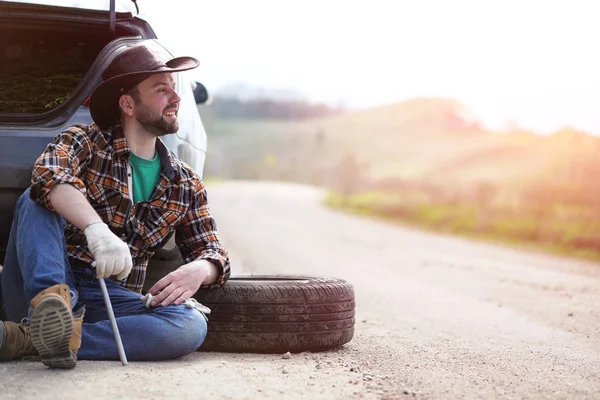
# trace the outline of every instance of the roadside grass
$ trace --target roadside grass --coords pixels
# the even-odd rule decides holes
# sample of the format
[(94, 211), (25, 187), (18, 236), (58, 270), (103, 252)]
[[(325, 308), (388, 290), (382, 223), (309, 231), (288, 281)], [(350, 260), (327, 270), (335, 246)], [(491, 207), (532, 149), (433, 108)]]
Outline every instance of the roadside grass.
[(540, 218), (522, 211), (509, 210), (500, 208), (486, 208), (467, 203), (453, 204), (439, 204), (428, 202), (415, 193), (409, 194), (381, 191), (371, 191), (345, 196), (330, 189), (324, 199), (324, 204), (330, 208), (365, 216), (371, 216), (394, 223), (411, 225), (442, 233), (460, 235), (468, 238), (500, 243), (530, 250), (537, 250), (553, 254), (578, 258), (600, 262), (600, 221), (583, 217), (566, 219), (555, 212)]
[(216, 184), (221, 183), (224, 181), (222, 178), (218, 177), (206, 177), (202, 179), (203, 183), (208, 186), (212, 186)]

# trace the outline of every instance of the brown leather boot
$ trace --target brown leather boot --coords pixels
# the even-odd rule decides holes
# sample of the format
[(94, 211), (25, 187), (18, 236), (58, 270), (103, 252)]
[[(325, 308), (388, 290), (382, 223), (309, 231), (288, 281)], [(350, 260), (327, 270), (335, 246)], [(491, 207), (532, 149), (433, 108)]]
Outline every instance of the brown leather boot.
[(72, 353), (76, 356), (78, 351), (81, 346), (82, 334), (82, 326), (85, 307), (82, 307), (78, 310), (73, 312), (73, 325), (72, 334), (71, 338), (69, 342), (69, 348)]
[(30, 324), (31, 340), (41, 357), (43, 363), (52, 368), (70, 369), (75, 367), (77, 359), (77, 352), (81, 343), (81, 327), (83, 314), (74, 320), (71, 308), (70, 293), (69, 286), (65, 284), (58, 284), (47, 289), (38, 294), (31, 302), (33, 309)]
[(0, 361), (8, 361), (21, 359), (27, 357), (34, 357), (38, 356), (38, 353), (32, 342), (28, 325), (24, 324), (18, 324), (11, 321), (0, 321)]

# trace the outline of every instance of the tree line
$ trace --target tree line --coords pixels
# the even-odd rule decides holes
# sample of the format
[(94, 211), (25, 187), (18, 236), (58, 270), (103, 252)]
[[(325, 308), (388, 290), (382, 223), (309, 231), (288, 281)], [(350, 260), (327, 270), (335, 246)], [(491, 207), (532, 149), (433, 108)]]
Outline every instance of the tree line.
[(341, 113), (343, 109), (320, 103), (315, 103), (298, 99), (278, 99), (262, 97), (262, 98), (241, 99), (237, 97), (229, 95), (224, 96), (216, 96), (209, 106), (215, 117), (225, 119), (266, 119), (289, 120), (299, 120), (322, 117)]

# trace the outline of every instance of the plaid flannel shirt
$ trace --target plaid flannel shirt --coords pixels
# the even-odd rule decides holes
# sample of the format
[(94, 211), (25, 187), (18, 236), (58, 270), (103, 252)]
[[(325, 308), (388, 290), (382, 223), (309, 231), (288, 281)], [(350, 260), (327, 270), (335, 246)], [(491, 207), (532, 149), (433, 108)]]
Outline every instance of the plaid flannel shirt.
[[(48, 209), (54, 211), (49, 199), (50, 190), (57, 184), (70, 184), (84, 194), (97, 213), (116, 235), (128, 243), (132, 257), (133, 266), (129, 277), (120, 283), (130, 290), (141, 292), (144, 283), (148, 261), (174, 234), (176, 243), (186, 263), (201, 259), (211, 260), (221, 270), (215, 284), (224, 284), (230, 276), (230, 265), (227, 253), (219, 241), (215, 222), (209, 211), (205, 187), (197, 174), (168, 150), (161, 140), (157, 139), (157, 148), (161, 161), (161, 173), (159, 181), (149, 200), (133, 204), (128, 187), (128, 163), (130, 151), (120, 125), (103, 132), (94, 125), (74, 125), (57, 136), (47, 147), (34, 164), (32, 176), (31, 198)], [(94, 258), (88, 248), (84, 233), (68, 222), (65, 229), (68, 257), (75, 260), (74, 268), (81, 264), (91, 267)]]

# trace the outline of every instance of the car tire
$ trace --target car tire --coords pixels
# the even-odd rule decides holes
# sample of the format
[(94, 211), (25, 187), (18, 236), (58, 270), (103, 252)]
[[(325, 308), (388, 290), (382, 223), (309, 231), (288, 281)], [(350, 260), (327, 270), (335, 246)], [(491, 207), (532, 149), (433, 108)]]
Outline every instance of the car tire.
[(210, 308), (208, 331), (206, 339), (200, 350), (207, 351), (267, 353), (276, 353), (312, 351), (321, 351), (336, 348), (350, 341), (354, 333), (355, 300), (353, 287), (348, 282), (333, 278), (275, 275), (249, 275), (245, 276), (232, 276), (224, 286), (210, 289), (200, 289), (195, 296), (196, 300)]
[[(207, 337), (200, 350), (205, 351), (262, 353), (297, 353), (307, 351), (323, 351), (339, 347), (351, 340), (354, 333), (355, 298), (353, 286), (347, 282), (337, 278), (278, 275), (240, 275), (231, 277), (225, 285), (212, 288), (202, 288), (194, 295), (195, 299), (210, 309)], [(159, 279), (179, 266), (177, 262), (170, 261), (152, 260), (149, 266), (147, 280), (144, 287), (145, 292)]]

